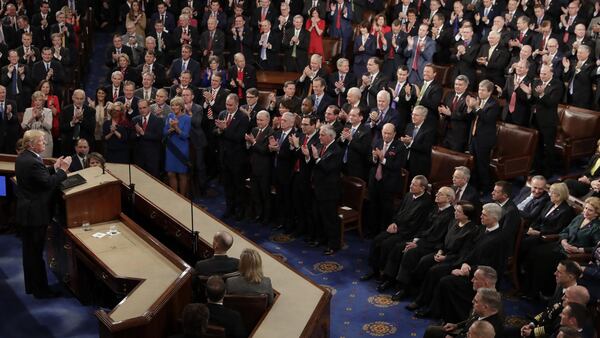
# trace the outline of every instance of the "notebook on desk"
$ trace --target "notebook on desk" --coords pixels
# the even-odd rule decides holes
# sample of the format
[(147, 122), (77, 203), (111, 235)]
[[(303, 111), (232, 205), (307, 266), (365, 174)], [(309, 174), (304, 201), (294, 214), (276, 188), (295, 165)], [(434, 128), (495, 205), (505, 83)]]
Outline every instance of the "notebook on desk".
[(61, 182), (61, 190), (66, 190), (71, 188), (77, 186), (84, 184), (87, 182), (82, 176), (78, 174), (68, 176), (64, 181)]

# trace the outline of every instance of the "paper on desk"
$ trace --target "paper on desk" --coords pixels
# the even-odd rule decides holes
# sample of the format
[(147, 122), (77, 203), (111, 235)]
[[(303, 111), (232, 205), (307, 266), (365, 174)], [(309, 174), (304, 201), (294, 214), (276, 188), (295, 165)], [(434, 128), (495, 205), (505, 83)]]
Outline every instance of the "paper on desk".
[(96, 238), (101, 238), (105, 236), (106, 236), (106, 234), (101, 232), (98, 232), (92, 235), (92, 236)]
[(347, 206), (342, 206), (341, 209), (349, 211), (350, 210), (351, 210), (353, 209)]

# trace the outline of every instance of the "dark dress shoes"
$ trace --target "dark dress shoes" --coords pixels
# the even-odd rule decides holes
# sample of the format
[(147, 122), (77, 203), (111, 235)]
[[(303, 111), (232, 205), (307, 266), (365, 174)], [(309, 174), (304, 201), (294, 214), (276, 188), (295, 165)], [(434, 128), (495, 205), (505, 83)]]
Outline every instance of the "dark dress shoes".
[(391, 299), (394, 301), (399, 301), (405, 297), (406, 293), (404, 289), (402, 289), (393, 294)]
[(388, 280), (383, 282), (377, 286), (377, 291), (380, 292), (380, 293), (385, 291), (393, 285), (393, 282)]
[(371, 272), (361, 276), (360, 279), (362, 281), (367, 281), (372, 279), (377, 276), (375, 272)]

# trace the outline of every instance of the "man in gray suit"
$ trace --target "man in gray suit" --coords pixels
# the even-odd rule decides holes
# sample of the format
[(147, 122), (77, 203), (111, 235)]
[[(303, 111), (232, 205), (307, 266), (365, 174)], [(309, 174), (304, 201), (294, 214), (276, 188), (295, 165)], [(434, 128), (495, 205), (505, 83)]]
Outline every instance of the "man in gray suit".
[(147, 100), (153, 103), (156, 96), (157, 88), (153, 87), (155, 79), (155, 75), (150, 72), (146, 72), (142, 74), (142, 86), (134, 91), (134, 96), (138, 97), (138, 98)]

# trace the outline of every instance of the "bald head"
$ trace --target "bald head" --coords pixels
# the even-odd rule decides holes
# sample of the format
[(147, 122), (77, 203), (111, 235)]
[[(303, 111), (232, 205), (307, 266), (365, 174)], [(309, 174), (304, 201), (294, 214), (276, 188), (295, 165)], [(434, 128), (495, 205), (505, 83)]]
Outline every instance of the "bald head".
[(586, 306), (590, 299), (589, 291), (584, 287), (579, 285), (575, 285), (567, 288), (564, 293), (563, 298), (563, 307), (568, 303), (577, 303)]
[(223, 231), (219, 231), (214, 235), (213, 242), (213, 247), (215, 254), (225, 254), (231, 247), (233, 243), (233, 237), (227, 232)]

